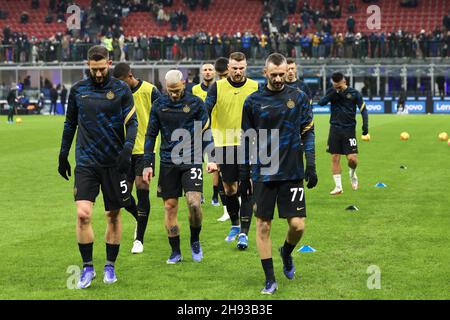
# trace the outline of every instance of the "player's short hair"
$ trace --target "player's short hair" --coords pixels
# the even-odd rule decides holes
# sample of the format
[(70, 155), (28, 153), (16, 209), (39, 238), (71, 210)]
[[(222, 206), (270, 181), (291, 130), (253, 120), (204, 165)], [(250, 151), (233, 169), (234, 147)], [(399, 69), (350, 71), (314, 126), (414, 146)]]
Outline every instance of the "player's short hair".
[(337, 72), (333, 73), (331, 78), (333, 82), (337, 83), (345, 79), (344, 75), (342, 75), (344, 74), (340, 72)]
[(101, 45), (94, 45), (96, 46), (91, 47), (88, 52), (88, 60), (98, 61), (103, 60), (109, 60), (109, 53), (106, 47), (105, 47)]
[(247, 60), (246, 59), (246, 55), (244, 53), (240, 52), (234, 52), (230, 54), (229, 60), (234, 60), (239, 62)]
[(224, 57), (219, 57), (215, 62), (214, 66), (217, 73), (222, 74), (226, 72), (227, 72), (227, 68), (229, 61), (229, 59)]
[(183, 81), (183, 75), (181, 71), (177, 70), (171, 70), (166, 74), (165, 79), (167, 85), (173, 84), (177, 84), (182, 81)]
[(123, 78), (128, 76), (131, 70), (131, 67), (126, 63), (121, 62), (114, 67), (113, 73), (113, 77), (117, 78), (118, 79)]
[(202, 62), (201, 68), (202, 68), (206, 65), (212, 65), (214, 68), (214, 63), (212, 62), (204, 62), (203, 64)]
[(295, 64), (296, 62), (296, 60), (295, 59), (290, 57), (290, 58), (285, 59), (287, 60), (287, 64)]
[(266, 67), (271, 63), (277, 66), (279, 66), (287, 62), (286, 58), (281, 54), (279, 53), (274, 53), (270, 55), (269, 55), (267, 59), (266, 60)]

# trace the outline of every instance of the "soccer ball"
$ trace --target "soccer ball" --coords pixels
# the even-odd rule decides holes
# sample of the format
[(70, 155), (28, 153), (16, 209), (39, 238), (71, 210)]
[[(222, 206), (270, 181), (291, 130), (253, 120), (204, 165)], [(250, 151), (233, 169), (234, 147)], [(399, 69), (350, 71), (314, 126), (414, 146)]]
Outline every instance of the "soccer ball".
[(370, 134), (366, 134), (368, 135), (362, 135), (361, 138), (363, 141), (370, 141), (371, 137), (370, 138)]
[(438, 135), (440, 136), (438, 136), (441, 141), (447, 141), (449, 138), (448, 134), (445, 132), (443, 132)]
[(16, 123), (18, 124), (22, 123), (22, 119), (20, 117), (16, 119)]
[(400, 135), (400, 139), (404, 141), (405, 141), (409, 140), (410, 136), (407, 132), (402, 132)]

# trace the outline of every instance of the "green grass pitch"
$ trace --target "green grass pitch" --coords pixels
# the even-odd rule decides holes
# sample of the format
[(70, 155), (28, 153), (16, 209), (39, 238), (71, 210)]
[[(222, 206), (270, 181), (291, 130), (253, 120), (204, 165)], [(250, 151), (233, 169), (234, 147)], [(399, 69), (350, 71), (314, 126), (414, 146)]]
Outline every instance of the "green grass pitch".
[[(184, 260), (180, 265), (169, 266), (165, 263), (170, 251), (164, 226), (162, 201), (155, 196), (156, 184), (152, 185), (151, 197), (152, 209), (147, 232), (144, 254), (135, 256), (130, 253), (135, 223), (131, 215), (123, 211), (123, 239), (117, 263), (118, 282), (110, 287), (102, 283), (102, 270), (105, 259), (103, 203), (100, 196), (94, 210), (94, 229), (96, 236), (94, 255), (97, 277), (89, 290), (70, 290), (67, 286), (71, 281), (67, 268), (81, 263), (75, 236), (76, 214), (72, 196), (73, 177), (69, 183), (59, 177), (56, 168), (64, 117), (22, 116), (23, 124), (8, 125), (3, 117), (0, 126), (0, 194), (2, 231), (0, 235), (0, 299), (239, 299), (449, 299), (450, 249), (450, 147), (437, 139), (439, 132), (450, 131), (450, 116), (428, 115), (419, 116), (375, 115), (370, 117), (371, 142), (359, 142), (360, 154), (358, 172), (361, 190), (352, 191), (344, 161), (343, 180), (344, 194), (336, 198), (328, 195), (333, 186), (329, 154), (325, 153), (329, 115), (316, 117), (316, 142), (319, 183), (317, 188), (306, 193), (308, 208), (307, 228), (300, 245), (307, 244), (317, 249), (315, 253), (294, 253), (294, 260), (298, 270), (296, 280), (290, 281), (283, 276), (281, 260), (276, 250), (284, 241), (287, 222), (275, 218), (272, 234), (275, 271), (280, 289), (272, 298), (259, 295), (264, 278), (255, 243), (255, 227), (251, 228), (249, 249), (243, 253), (237, 250), (234, 243), (226, 243), (224, 239), (229, 228), (229, 222), (216, 222), (223, 209), (211, 207), (211, 177), (206, 174), (203, 230), (201, 236), (205, 259), (199, 264), (193, 263), (190, 255), (187, 213), (184, 201), (179, 213)], [(372, 265), (378, 266), (381, 272), (381, 289), (369, 290), (367, 268)], [(399, 133), (408, 131), (412, 137), (408, 142), (400, 141)], [(357, 212), (343, 210), (351, 204), (360, 208)], [(389, 188), (374, 188), (376, 182), (384, 182)], [(72, 146), (71, 165), (75, 166)], [(407, 170), (400, 170), (401, 165), (407, 166)]]

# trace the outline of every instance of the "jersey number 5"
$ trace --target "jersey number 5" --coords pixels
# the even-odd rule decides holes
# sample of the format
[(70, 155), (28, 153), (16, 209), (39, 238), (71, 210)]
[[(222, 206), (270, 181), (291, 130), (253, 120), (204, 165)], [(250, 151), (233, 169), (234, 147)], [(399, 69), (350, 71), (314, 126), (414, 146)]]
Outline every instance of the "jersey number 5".
[(124, 180), (120, 182), (120, 187), (124, 189), (121, 190), (122, 194), (126, 194), (128, 190), (128, 186), (127, 185), (126, 180)]

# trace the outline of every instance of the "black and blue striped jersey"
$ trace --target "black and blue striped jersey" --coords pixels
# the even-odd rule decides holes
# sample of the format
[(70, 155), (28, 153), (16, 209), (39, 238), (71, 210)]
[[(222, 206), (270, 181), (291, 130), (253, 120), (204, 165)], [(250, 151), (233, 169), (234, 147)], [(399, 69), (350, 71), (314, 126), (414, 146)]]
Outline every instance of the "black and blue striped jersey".
[[(302, 180), (304, 175), (303, 152), (315, 154), (315, 139), (312, 109), (309, 105), (309, 100), (306, 94), (298, 89), (285, 85), (282, 91), (271, 91), (266, 87), (250, 95), (245, 102), (243, 112), (242, 128), (244, 132), (243, 140), (252, 128), (257, 132), (256, 147), (258, 159), (251, 158), (251, 141), (242, 141), (241, 145), (245, 147), (245, 165), (251, 164), (252, 180), (258, 182)], [(266, 155), (272, 159), (270, 163), (263, 163), (260, 155)], [(278, 133), (278, 143), (272, 140)], [(264, 172), (272, 171), (276, 166), (277, 170), (269, 174)], [(263, 128), (267, 134), (267, 140), (263, 135)]]
[(297, 79), (296, 81), (292, 82), (286, 82), (285, 84), (292, 87), (297, 88), (306, 93), (310, 101), (311, 100), (313, 99), (313, 94), (311, 90), (305, 82), (301, 80)]
[(89, 78), (77, 82), (70, 91), (60, 153), (68, 156), (77, 128), (76, 153), (76, 165), (84, 167), (112, 167), (116, 165), (118, 155), (124, 148), (133, 149), (138, 126), (132, 93), (129, 87), (124, 82), (108, 76), (103, 84), (97, 84)]
[(361, 94), (355, 89), (347, 86), (347, 89), (338, 93), (333, 87), (329, 89), (324, 97), (320, 99), (318, 103), (320, 106), (324, 106), (331, 102), (331, 111), (330, 124), (335, 127), (342, 128), (354, 128), (356, 125), (356, 115), (357, 107), (359, 108), (363, 119), (363, 131), (368, 131), (368, 112), (366, 108)]
[(154, 151), (157, 137), (160, 133), (161, 142), (159, 155), (161, 163), (171, 165), (182, 164), (201, 164), (203, 161), (203, 153), (205, 149), (212, 141), (212, 137), (203, 142), (203, 133), (210, 127), (210, 123), (208, 113), (202, 99), (185, 91), (184, 95), (180, 100), (175, 102), (171, 100), (167, 94), (163, 95), (155, 101), (152, 107), (146, 136), (144, 160), (147, 168), (154, 162)]

